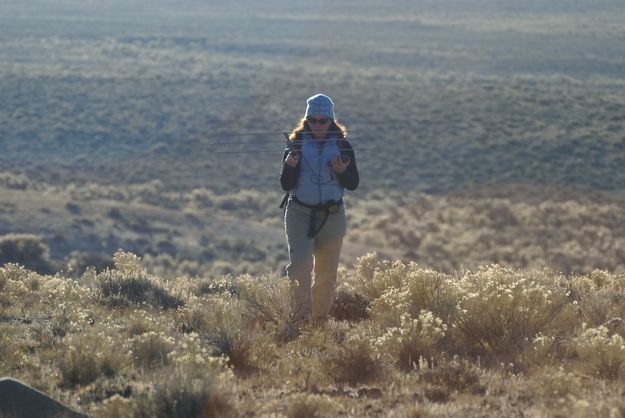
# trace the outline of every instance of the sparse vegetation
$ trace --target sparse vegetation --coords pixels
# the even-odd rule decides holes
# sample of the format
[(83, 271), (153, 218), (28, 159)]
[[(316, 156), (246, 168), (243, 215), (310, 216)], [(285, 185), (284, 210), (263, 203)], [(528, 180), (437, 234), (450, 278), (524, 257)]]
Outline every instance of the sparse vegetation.
[(156, 382), (152, 390), (142, 395), (133, 412), (129, 414), (127, 409), (121, 411), (125, 416), (167, 418), (180, 418), (193, 417), (223, 418), (236, 417), (234, 406), (226, 391), (219, 386), (218, 378), (210, 376), (203, 376), (193, 372), (193, 370), (171, 370), (165, 369), (159, 373), (160, 378)]
[[(121, 281), (146, 274), (139, 257), (118, 251), (114, 256), (114, 267), (106, 273), (87, 272), (79, 279), (41, 275), (12, 264), (0, 268), (0, 297), (13, 302), (4, 306), (0, 324), (1, 373), (12, 375), (45, 390), (58, 393), (70, 404), (95, 416), (234, 416), (282, 412), (289, 416), (335, 416), (349, 410), (360, 416), (426, 416), (430, 413), (472, 416), (472, 405), (479, 403), (483, 413), (498, 414), (501, 407), (509, 411), (531, 408), (544, 415), (554, 414), (562, 408), (583, 409), (590, 415), (621, 407), (620, 395), (624, 388), (620, 381), (625, 372), (624, 331), (620, 317), (598, 324), (603, 318), (619, 312), (624, 278), (601, 270), (583, 276), (565, 276), (544, 270), (533, 272), (490, 266), (457, 277), (369, 254), (358, 259), (354, 275), (345, 276), (344, 292), (365, 294), (367, 277), (374, 280), (376, 292), (369, 292), (368, 316), (357, 321), (332, 319), (321, 326), (307, 326), (286, 342), (278, 338), (284, 324), (284, 295), (289, 293), (282, 280), (254, 276), (225, 277), (208, 292), (198, 292), (197, 279), (180, 278), (167, 289), (182, 301), (177, 309), (147, 302), (118, 306), (100, 302), (99, 278), (114, 275)], [(602, 303), (606, 315), (589, 310)], [(559, 374), (548, 380), (549, 368)], [(591, 401), (599, 395), (603, 401), (596, 404)], [(39, 286), (27, 286), (35, 279)]]
[[(625, 264), (625, 240), (625, 204), (619, 197), (590, 190), (577, 190), (555, 187), (520, 184), (508, 184), (467, 190), (443, 195), (416, 194), (395, 197), (391, 208), (380, 200), (363, 200), (350, 212), (357, 227), (348, 239), (354, 243), (364, 245), (369, 249), (392, 254), (397, 257), (450, 274), (468, 269), (474, 270), (483, 265), (494, 264), (521, 269), (539, 269), (545, 267), (568, 274), (577, 273), (589, 273), (597, 269), (623, 273)], [(380, 207), (380, 212), (368, 213), (374, 207)], [(367, 292), (376, 292), (372, 287)]]
[(293, 396), (286, 412), (286, 418), (319, 418), (333, 415), (332, 414), (331, 402), (325, 397), (317, 395), (301, 394)]

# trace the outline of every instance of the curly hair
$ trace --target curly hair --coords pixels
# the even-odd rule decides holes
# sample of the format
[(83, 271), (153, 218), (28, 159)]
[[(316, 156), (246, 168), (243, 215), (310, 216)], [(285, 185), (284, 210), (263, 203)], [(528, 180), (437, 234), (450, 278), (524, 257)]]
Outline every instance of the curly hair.
[[(297, 126), (293, 130), (288, 137), (290, 141), (294, 141), (300, 138), (302, 132), (310, 131), (310, 129), (307, 122), (306, 117), (302, 117)], [(334, 119), (328, 129), (328, 132), (334, 132), (338, 133), (340, 139), (345, 139), (347, 136), (347, 128), (342, 124), (338, 120)]]

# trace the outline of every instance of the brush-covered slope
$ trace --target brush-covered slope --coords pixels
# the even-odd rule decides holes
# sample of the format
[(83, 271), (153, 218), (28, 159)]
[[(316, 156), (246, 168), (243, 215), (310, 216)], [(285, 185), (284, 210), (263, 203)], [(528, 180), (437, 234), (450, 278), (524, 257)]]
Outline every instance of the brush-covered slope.
[(340, 276), (333, 315), (324, 327), (304, 327), (299, 332), (287, 326), (289, 283), (276, 277), (246, 275), (215, 280), (179, 278), (170, 282), (148, 273), (134, 254), (117, 252), (112, 269), (96, 274), (92, 269), (77, 279), (40, 275), (11, 264), (0, 267), (0, 373), (23, 380), (80, 411), (98, 417), (149, 416), (153, 417), (234, 416), (470, 416), (554, 415), (605, 416), (624, 411), (622, 378), (625, 374), (625, 330), (622, 320), (625, 277), (597, 270), (585, 276), (566, 276), (550, 271), (513, 270), (491, 265), (452, 276), (413, 264), (384, 260), (372, 253), (357, 259), (354, 274)]

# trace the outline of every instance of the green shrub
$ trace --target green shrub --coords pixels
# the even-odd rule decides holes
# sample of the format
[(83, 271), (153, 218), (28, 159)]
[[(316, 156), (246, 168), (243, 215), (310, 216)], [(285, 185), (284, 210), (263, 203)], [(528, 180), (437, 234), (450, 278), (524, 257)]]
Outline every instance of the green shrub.
[(369, 300), (374, 300), (391, 287), (397, 288), (401, 287), (403, 277), (405, 277), (406, 267), (401, 261), (397, 260), (393, 262), (378, 259), (377, 253), (373, 252), (361, 257), (357, 258), (355, 277), (355, 290)]

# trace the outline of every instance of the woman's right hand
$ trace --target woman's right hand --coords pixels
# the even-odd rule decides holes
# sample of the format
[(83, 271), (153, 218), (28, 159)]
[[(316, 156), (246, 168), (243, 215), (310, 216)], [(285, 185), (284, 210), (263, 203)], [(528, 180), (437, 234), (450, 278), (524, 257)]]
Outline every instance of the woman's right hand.
[(300, 155), (298, 151), (290, 151), (285, 160), (285, 163), (291, 167), (296, 167), (298, 164), (300, 160)]

